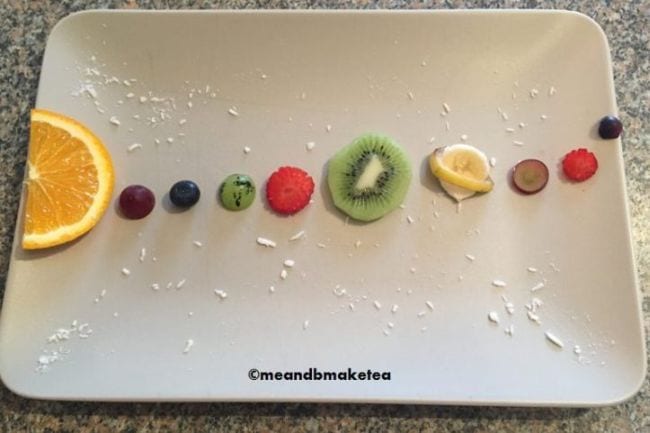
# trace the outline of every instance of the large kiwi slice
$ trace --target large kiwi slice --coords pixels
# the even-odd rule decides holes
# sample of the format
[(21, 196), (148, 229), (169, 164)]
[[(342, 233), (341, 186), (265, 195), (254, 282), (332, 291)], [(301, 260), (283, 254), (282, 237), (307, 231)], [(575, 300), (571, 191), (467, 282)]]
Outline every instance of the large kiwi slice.
[(327, 181), (335, 206), (353, 218), (362, 221), (372, 221), (382, 217), (399, 206), (403, 201), (408, 189), (412, 175), (410, 164), (407, 156), (403, 149), (388, 137), (372, 134), (366, 134), (359, 137), (336, 153), (329, 162)]

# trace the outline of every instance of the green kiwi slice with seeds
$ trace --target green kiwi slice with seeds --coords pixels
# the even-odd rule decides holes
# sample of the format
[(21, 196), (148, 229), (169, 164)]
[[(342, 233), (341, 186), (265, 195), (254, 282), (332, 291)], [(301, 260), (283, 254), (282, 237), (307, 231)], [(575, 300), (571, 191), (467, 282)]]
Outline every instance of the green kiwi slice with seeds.
[(396, 208), (402, 203), (406, 195), (412, 176), (411, 168), (407, 155), (401, 147), (390, 138), (376, 134), (364, 134), (356, 139), (350, 144), (339, 150), (329, 161), (327, 179), (328, 184), (335, 206), (354, 219), (362, 221), (372, 221), (382, 217)]

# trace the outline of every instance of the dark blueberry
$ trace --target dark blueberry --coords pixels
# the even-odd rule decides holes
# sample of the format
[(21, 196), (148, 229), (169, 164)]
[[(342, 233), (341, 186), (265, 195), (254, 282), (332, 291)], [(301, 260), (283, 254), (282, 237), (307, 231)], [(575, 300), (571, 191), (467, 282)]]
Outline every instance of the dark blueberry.
[(176, 183), (170, 188), (169, 195), (170, 201), (176, 206), (186, 208), (192, 206), (197, 203), (200, 197), (200, 191), (197, 184), (188, 180), (182, 180)]
[(155, 197), (152, 191), (141, 185), (132, 185), (125, 188), (121, 193), (119, 199), (119, 206), (124, 216), (130, 219), (141, 219), (148, 215), (154, 207), (155, 203)]
[(620, 120), (616, 117), (608, 115), (602, 118), (599, 125), (599, 135), (604, 139), (613, 139), (619, 137), (623, 130), (623, 126)]

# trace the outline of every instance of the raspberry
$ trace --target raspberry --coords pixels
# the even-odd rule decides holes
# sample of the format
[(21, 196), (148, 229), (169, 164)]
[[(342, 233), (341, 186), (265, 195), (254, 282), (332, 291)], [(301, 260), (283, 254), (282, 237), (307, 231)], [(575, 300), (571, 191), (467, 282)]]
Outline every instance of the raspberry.
[(303, 209), (309, 202), (314, 189), (314, 182), (307, 172), (299, 168), (295, 167), (286, 166), (281, 167), (272, 174), (267, 181), (266, 190), (267, 201), (272, 209), (277, 212), (283, 214), (293, 214)]
[(584, 148), (578, 148), (580, 149), (573, 150), (566, 154), (562, 162), (562, 165), (564, 173), (568, 178), (574, 181), (580, 182), (588, 179), (594, 175), (598, 168), (598, 161), (593, 153)]

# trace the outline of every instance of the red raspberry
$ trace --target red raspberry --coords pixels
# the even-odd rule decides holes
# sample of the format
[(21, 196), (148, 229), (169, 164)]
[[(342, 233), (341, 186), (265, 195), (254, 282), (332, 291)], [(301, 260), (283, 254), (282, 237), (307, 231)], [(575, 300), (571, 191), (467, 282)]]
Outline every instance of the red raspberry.
[(598, 161), (593, 153), (584, 148), (578, 148), (580, 149), (570, 151), (564, 158), (562, 162), (562, 165), (564, 173), (568, 178), (574, 181), (580, 182), (588, 179), (594, 175), (598, 168)]
[(293, 214), (303, 209), (309, 202), (314, 189), (314, 182), (307, 172), (299, 168), (286, 166), (278, 169), (268, 179), (266, 187), (266, 194), (267, 200), (271, 208), (275, 211), (282, 214)]

